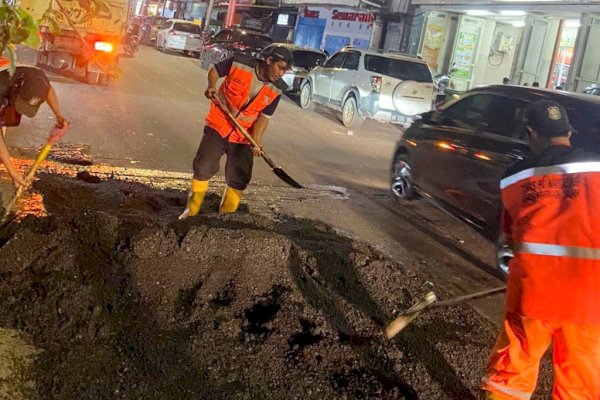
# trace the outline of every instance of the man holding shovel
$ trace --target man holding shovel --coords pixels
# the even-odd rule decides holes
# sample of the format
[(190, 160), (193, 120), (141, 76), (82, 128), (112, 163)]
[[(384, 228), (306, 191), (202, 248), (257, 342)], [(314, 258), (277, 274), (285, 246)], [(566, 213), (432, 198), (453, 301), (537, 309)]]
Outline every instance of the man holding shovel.
[(494, 349), (491, 354), (483, 385), (488, 400), (530, 399), (536, 386), (540, 360), (552, 342), (555, 379), (552, 399), (557, 400), (585, 400), (600, 399), (600, 223), (600, 156), (572, 147), (570, 140), (572, 133), (565, 107), (547, 99), (531, 104), (525, 112), (527, 133), (534, 156), (518, 163), (510, 169), (501, 181), (501, 191), (503, 208), (502, 229), (516, 256), (511, 260), (507, 286), (505, 319)]
[[(44, 72), (34, 67), (20, 66), (16, 68), (14, 75), (10, 76), (7, 69), (0, 72), (0, 124), (3, 128), (7, 126), (19, 126), (21, 114), (31, 117), (35, 116), (41, 104), (46, 101), (56, 116), (57, 127), (61, 128), (68, 124), (61, 111), (56, 94)], [(13, 167), (4, 139), (3, 135), (0, 135), (0, 162), (4, 164), (16, 187), (27, 186), (22, 176)]]
[[(268, 125), (269, 119), (275, 112), (282, 93), (288, 88), (281, 78), (292, 62), (293, 54), (286, 47), (274, 45), (267, 48), (262, 52), (259, 60), (241, 54), (221, 62), (211, 67), (208, 73), (208, 86), (204, 94), (212, 103), (205, 121), (204, 134), (193, 162), (194, 175), (186, 209), (178, 219), (182, 219), (199, 214), (211, 178), (218, 172), (221, 156), (226, 155), (225, 175), (227, 186), (221, 201), (219, 212), (224, 213), (236, 212), (240, 202), (242, 193), (250, 183), (253, 164), (253, 156), (261, 156), (262, 152), (260, 145), (261, 139)], [(253, 147), (240, 130), (230, 121), (227, 112), (234, 116), (241, 127), (249, 132), (258, 147)], [(218, 89), (216, 84), (220, 78), (225, 78)], [(223, 112), (222, 107), (228, 108)]]

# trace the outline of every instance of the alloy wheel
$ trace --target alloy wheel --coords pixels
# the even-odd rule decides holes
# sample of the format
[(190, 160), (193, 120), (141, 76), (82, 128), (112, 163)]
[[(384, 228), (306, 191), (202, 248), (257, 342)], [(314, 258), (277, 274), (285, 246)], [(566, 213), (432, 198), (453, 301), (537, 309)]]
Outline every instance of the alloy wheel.
[(301, 107), (305, 109), (309, 106), (310, 102), (310, 90), (311, 92), (310, 84), (307, 83), (302, 87), (300, 95), (300, 103)]
[(356, 118), (356, 104), (355, 99), (351, 97), (347, 99), (347, 100), (344, 104), (343, 110), (343, 114), (342, 116), (344, 125), (348, 127), (352, 126)]
[(411, 168), (407, 160), (400, 156), (396, 161), (391, 181), (391, 191), (398, 199), (411, 199), (414, 195), (414, 191), (411, 173)]
[(497, 241), (497, 266), (504, 276), (507, 276), (509, 271), (509, 264), (510, 260), (515, 256), (512, 249), (508, 244), (504, 235), (501, 233)]

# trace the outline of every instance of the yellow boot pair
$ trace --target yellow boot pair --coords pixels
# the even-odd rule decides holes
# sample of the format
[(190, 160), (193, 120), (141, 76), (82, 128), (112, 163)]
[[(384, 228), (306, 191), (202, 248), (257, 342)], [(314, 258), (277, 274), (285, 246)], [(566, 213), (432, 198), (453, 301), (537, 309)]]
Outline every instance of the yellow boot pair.
[(183, 220), (191, 216), (195, 216), (199, 213), (207, 191), (209, 183), (208, 181), (200, 181), (194, 179), (192, 182), (192, 189), (188, 197), (187, 206), (183, 213), (179, 216), (179, 220)]
[[(191, 216), (197, 215), (200, 211), (208, 188), (209, 182), (196, 180), (192, 180), (192, 189), (189, 194), (186, 208), (183, 213), (179, 216), (179, 220), (183, 220)], [(219, 212), (222, 213), (233, 213), (237, 211), (241, 198), (242, 191), (227, 186), (223, 195), (220, 205)]]

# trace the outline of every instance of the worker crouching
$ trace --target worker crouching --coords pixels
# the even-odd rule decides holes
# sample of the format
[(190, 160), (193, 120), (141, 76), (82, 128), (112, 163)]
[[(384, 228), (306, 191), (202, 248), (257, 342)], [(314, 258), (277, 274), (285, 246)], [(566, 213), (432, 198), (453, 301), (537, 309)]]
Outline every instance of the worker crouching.
[[(208, 87), (205, 92), (205, 96), (212, 101), (210, 109), (205, 121), (204, 134), (193, 162), (194, 175), (186, 209), (178, 219), (182, 219), (199, 214), (211, 179), (218, 171), (221, 157), (226, 154), (225, 177), (227, 185), (219, 209), (219, 213), (232, 213), (237, 211), (243, 193), (251, 179), (253, 164), (253, 157), (261, 155), (260, 143), (270, 118), (276, 110), (282, 93), (288, 88), (281, 78), (291, 64), (293, 55), (290, 50), (282, 46), (271, 46), (262, 52), (260, 60), (239, 54), (211, 67), (208, 73)], [(225, 106), (244, 129), (248, 130), (259, 147), (253, 149), (251, 145), (239, 130), (235, 128), (221, 109), (221, 105)], [(220, 78), (225, 78), (217, 90), (216, 85)]]

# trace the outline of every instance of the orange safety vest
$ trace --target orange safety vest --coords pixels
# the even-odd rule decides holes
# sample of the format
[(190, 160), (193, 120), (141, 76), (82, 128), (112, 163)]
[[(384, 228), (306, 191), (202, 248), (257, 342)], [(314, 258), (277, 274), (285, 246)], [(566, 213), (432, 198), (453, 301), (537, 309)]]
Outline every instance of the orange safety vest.
[[(236, 118), (242, 127), (249, 130), (257, 119), (263, 110), (282, 94), (282, 89), (287, 87), (281, 79), (273, 83), (265, 83), (253, 99), (249, 99), (250, 91), (253, 81), (257, 79), (254, 67), (256, 60), (252, 59), (247, 60), (241, 57), (236, 57), (228, 74), (219, 88), (219, 92), (225, 99), (230, 107), (230, 111)], [(229, 142), (249, 144), (240, 131), (235, 128), (229, 121), (226, 115), (213, 102), (205, 121), (206, 125), (215, 130), (225, 139), (229, 135)]]
[(532, 318), (551, 321), (561, 321), (582, 324), (600, 325), (600, 162), (575, 162), (566, 164), (526, 169), (501, 180), (501, 191), (504, 208), (504, 217), (508, 220), (506, 233), (513, 246), (515, 257), (511, 260), (506, 301), (508, 311)]

